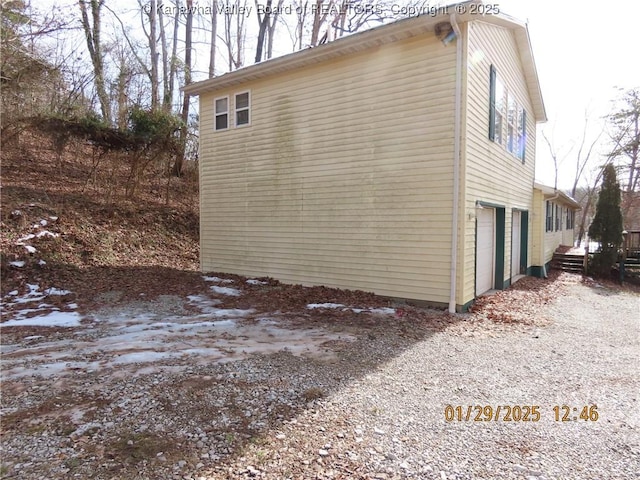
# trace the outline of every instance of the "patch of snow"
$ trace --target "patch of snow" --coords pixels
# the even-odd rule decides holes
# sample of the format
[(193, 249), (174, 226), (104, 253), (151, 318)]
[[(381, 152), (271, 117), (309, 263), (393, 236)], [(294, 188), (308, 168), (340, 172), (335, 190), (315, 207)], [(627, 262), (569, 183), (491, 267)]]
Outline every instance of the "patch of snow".
[(53, 233), (47, 230), (43, 230), (36, 235), (37, 238), (41, 238), (45, 236), (53, 237), (54, 238), (59, 236), (59, 234), (55, 233)]
[[(178, 372), (193, 366), (242, 360), (255, 353), (266, 355), (286, 350), (294, 355), (334, 356), (324, 345), (329, 340), (354, 341), (355, 337), (312, 328), (288, 328), (275, 318), (263, 317), (248, 323), (240, 320), (256, 311), (252, 310), (215, 308), (215, 304), (220, 302), (205, 295), (193, 295), (186, 298), (189, 304), (199, 307), (207, 313), (169, 316), (140, 311), (138, 307), (119, 310), (107, 309), (91, 316), (92, 322), (82, 321), (78, 312), (34, 312), (40, 316), (26, 318), (28, 308), (22, 310), (11, 320), (1, 326), (23, 325), (70, 326), (77, 327), (74, 338), (30, 341), (28, 336), (19, 345), (0, 345), (3, 358), (3, 378), (15, 378), (38, 375), (49, 377), (113, 369), (113, 374), (136, 375), (168, 370)], [(42, 295), (37, 285), (30, 285), (28, 294), (21, 297), (11, 296), (10, 300), (27, 300), (33, 302)], [(77, 304), (69, 303), (64, 309), (77, 308)], [(57, 294), (64, 290), (54, 289)]]
[(43, 225), (43, 227), (48, 225), (48, 224), (47, 220), (43, 219), (41, 220), (39, 221), (41, 222), (39, 222), (42, 227)]
[(346, 306), (342, 304), (332, 303), (316, 303), (314, 304), (309, 304), (305, 307), (308, 309), (316, 309), (321, 308), (332, 309), (344, 307)]
[(55, 327), (75, 327), (80, 326), (80, 315), (75, 312), (64, 312), (54, 311), (47, 314), (28, 318), (16, 319), (7, 321), (1, 324), (2, 327), (17, 326), (32, 326)]
[(43, 338), (43, 336), (41, 335), (30, 335), (32, 336), (27, 336), (22, 339), (24, 340), (33, 340)]
[(13, 261), (9, 263), (10, 265), (15, 267), (20, 268), (24, 267), (25, 263), (25, 261)]
[(166, 352), (145, 351), (135, 352), (120, 355), (110, 363), (117, 365), (119, 364), (140, 363), (145, 363), (154, 362), (162, 359), (180, 357), (182, 353), (178, 352)]
[(204, 281), (209, 282), (226, 283), (224, 284), (234, 283), (234, 280), (230, 279), (224, 279), (219, 277), (213, 276), (203, 276)]
[(10, 292), (6, 295), (9, 296), (15, 296), (19, 294), (18, 290), (14, 290)]
[(36, 252), (37, 251), (36, 248), (30, 245), (25, 245), (25, 249), (26, 249), (28, 253), (32, 254)]
[(22, 216), (22, 211), (20, 210), (13, 210), (11, 213), (12, 216)]
[(202, 311), (204, 315), (209, 314), (218, 309), (214, 307), (222, 302), (217, 299), (211, 299), (203, 295), (189, 295), (187, 297), (190, 304), (197, 307)]
[(16, 245), (21, 245), (25, 244), (23, 242), (30, 240), (36, 237), (34, 234), (29, 234), (25, 236), (18, 239), (16, 243)]
[(386, 315), (395, 315), (396, 311), (394, 308), (387, 307), (384, 307), (380, 308), (375, 308), (367, 310), (371, 313)]
[(77, 303), (69, 303), (67, 306), (67, 308), (73, 309), (77, 309), (78, 307)]
[(268, 282), (255, 279), (250, 279), (246, 280), (246, 283), (252, 285), (267, 285), (268, 283)]
[(45, 295), (54, 296), (62, 296), (70, 294), (71, 292), (67, 290), (60, 289), (53, 287), (52, 288), (46, 289), (44, 292)]
[(365, 313), (377, 314), (386, 315), (392, 315), (396, 314), (395, 309), (387, 307), (375, 308), (360, 308), (346, 307), (342, 304), (332, 303), (318, 303), (314, 304), (308, 304), (306, 309), (317, 309), (321, 308), (330, 309), (335, 309), (342, 308), (344, 312), (350, 310), (356, 314)]
[(58, 217), (56, 216), (50, 216), (49, 219), (53, 221), (57, 221), (58, 219)]
[(242, 294), (239, 290), (229, 287), (211, 286), (210, 289), (216, 293), (231, 296), (239, 296)]
[(38, 261), (38, 265), (42, 265), (40, 266), (46, 265), (46, 261), (45, 261), (41, 259)]
[(244, 317), (254, 312), (254, 309), (241, 310), (243, 309), (217, 309), (210, 313), (217, 318), (234, 317)]

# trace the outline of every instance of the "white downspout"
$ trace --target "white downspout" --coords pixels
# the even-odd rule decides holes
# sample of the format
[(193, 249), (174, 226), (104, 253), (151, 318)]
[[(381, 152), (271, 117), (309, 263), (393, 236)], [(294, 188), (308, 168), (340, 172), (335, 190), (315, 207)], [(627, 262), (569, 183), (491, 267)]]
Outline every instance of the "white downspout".
[(450, 22), (456, 37), (456, 68), (455, 91), (454, 130), (454, 149), (453, 194), (452, 229), (451, 250), (451, 266), (449, 312), (456, 313), (457, 256), (458, 244), (458, 222), (460, 169), (461, 145), (461, 104), (462, 82), (462, 37), (461, 32), (455, 18), (455, 14), (450, 15)]

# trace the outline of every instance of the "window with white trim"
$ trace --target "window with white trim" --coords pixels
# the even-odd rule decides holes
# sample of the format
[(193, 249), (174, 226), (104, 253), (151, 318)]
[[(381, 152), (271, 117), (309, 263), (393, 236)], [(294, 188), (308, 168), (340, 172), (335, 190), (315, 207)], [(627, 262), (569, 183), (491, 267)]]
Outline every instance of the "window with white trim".
[(548, 201), (546, 201), (546, 227), (545, 231), (548, 232), (553, 231), (553, 206), (552, 202)]
[(244, 92), (235, 94), (235, 125), (236, 127), (250, 124), (250, 92)]
[(567, 209), (567, 214), (566, 229), (569, 230), (574, 228), (575, 216), (575, 211)]
[(229, 126), (229, 97), (221, 97), (214, 100), (214, 112), (215, 120), (214, 129), (217, 131), (222, 130), (226, 130)]
[(489, 139), (494, 142), (504, 146), (506, 150), (524, 163), (525, 159), (526, 139), (526, 112), (523, 107), (519, 105), (513, 93), (508, 91), (503, 82), (497, 73), (495, 67), (491, 64), (490, 71), (490, 104), (489, 127)]

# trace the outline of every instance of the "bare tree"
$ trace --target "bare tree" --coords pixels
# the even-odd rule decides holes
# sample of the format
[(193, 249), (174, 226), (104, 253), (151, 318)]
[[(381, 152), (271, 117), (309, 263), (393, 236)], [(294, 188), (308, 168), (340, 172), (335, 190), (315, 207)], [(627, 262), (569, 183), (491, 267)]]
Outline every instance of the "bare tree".
[(246, 36), (245, 13), (247, 11), (247, 0), (234, 0), (234, 3), (229, 3), (223, 11), (223, 23), (224, 27), (221, 39), (226, 49), (228, 70), (232, 71), (242, 67), (244, 63), (244, 49)]
[[(101, 40), (101, 9), (105, 0), (78, 0), (81, 13), (81, 21), (94, 71), (95, 76), (94, 81), (104, 120), (108, 123), (111, 123), (111, 107), (110, 100), (105, 87), (104, 64), (104, 59)], [(87, 2), (90, 2), (91, 12), (91, 22), (89, 19), (89, 14), (87, 8)]]
[(171, 58), (169, 66), (170, 73), (169, 74), (169, 94), (172, 102), (173, 101), (173, 97), (175, 85), (175, 80), (177, 72), (177, 51), (179, 27), (179, 20), (180, 2), (179, 0), (175, 0), (175, 7), (173, 23), (173, 38)]
[(272, 58), (273, 52), (273, 44), (275, 35), (276, 27), (284, 1), (285, 0), (279, 0), (277, 6), (275, 10), (272, 14), (268, 23), (267, 28), (267, 49), (266, 58), (268, 59)]
[(604, 129), (601, 129), (598, 135), (597, 135), (585, 150), (585, 146), (587, 137), (588, 123), (589, 121), (587, 112), (585, 112), (585, 120), (581, 142), (576, 156), (575, 165), (575, 172), (573, 186), (572, 184), (571, 196), (575, 198), (577, 187), (582, 177), (586, 167), (589, 163), (594, 147), (602, 136)]
[[(190, 95), (186, 91), (183, 95), (183, 100), (181, 114), (182, 125), (180, 131), (180, 143), (182, 147), (180, 151), (176, 156), (173, 168), (173, 174), (176, 176), (181, 176), (184, 162), (184, 155), (188, 130), (188, 124), (190, 101)], [(186, 17), (185, 40), (184, 72), (185, 78), (185, 86), (191, 83), (192, 38), (193, 28), (193, 0), (186, 0)]]
[(159, 102), (159, 91), (158, 46), (158, 6), (156, 0), (150, 0), (147, 8), (143, 8), (142, 0), (138, 0), (142, 30), (147, 40), (149, 51), (149, 56), (150, 66), (149, 70), (151, 97), (151, 105), (153, 109), (157, 109)]
[(216, 55), (217, 51), (216, 49), (217, 31), (217, 0), (212, 0), (211, 11), (211, 26), (210, 47), (209, 70), (208, 69), (209, 79), (215, 76)]
[[(267, 33), (267, 28), (270, 23), (270, 19), (272, 8), (272, 0), (266, 0), (266, 4), (263, 6), (256, 0), (255, 1), (256, 10), (259, 27), (256, 49), (255, 63), (259, 63), (262, 59), (262, 55), (265, 42), (265, 36)], [(261, 16), (261, 10), (264, 10)]]
[(549, 139), (544, 131), (542, 131), (542, 135), (549, 149), (550, 154), (552, 158), (554, 166), (554, 190), (557, 190), (558, 178), (559, 170), (559, 166), (566, 157), (570, 152), (570, 148), (567, 153), (565, 153), (561, 159), (558, 159), (558, 153), (551, 140)]
[(640, 163), (638, 158), (640, 150), (640, 87), (625, 92), (619, 100), (618, 110), (608, 117), (609, 123), (612, 129), (611, 138), (617, 144), (611, 152), (611, 156), (619, 161), (620, 169), (624, 179), (623, 184), (623, 190), (626, 197), (640, 188)]

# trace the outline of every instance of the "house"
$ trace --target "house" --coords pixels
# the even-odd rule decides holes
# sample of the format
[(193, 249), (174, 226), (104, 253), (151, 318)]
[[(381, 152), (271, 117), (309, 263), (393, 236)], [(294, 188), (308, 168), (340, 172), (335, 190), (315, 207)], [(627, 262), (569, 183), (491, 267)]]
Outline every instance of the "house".
[(540, 277), (546, 277), (554, 253), (559, 246), (573, 247), (575, 239), (575, 225), (576, 211), (581, 209), (580, 205), (570, 196), (556, 189), (534, 182), (534, 190), (532, 260), (531, 274)]
[(509, 286), (514, 277), (530, 270), (536, 123), (547, 120), (526, 25), (476, 1), (439, 8), (437, 13), (412, 17), (187, 86), (184, 91), (200, 97), (201, 269), (253, 276), (270, 276), (285, 282), (363, 290), (464, 312), (479, 294)]

